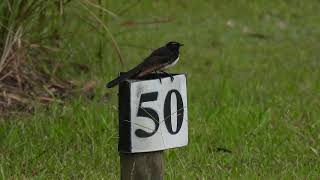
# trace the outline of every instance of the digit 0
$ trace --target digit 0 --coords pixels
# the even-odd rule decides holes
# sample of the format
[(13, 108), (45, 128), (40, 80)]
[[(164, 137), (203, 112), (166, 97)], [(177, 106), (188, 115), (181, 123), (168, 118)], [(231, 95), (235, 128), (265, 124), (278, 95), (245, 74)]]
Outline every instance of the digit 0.
[[(164, 119), (166, 127), (169, 133), (175, 135), (173, 134), (177, 134), (180, 130), (182, 126), (184, 114), (184, 110), (183, 101), (181, 95), (178, 91), (174, 89), (169, 91), (165, 99), (164, 106)], [(171, 116), (172, 115), (171, 108), (171, 98), (173, 93), (175, 94), (177, 102), (177, 111), (174, 113), (177, 114), (177, 127), (175, 131), (174, 131), (172, 127)]]

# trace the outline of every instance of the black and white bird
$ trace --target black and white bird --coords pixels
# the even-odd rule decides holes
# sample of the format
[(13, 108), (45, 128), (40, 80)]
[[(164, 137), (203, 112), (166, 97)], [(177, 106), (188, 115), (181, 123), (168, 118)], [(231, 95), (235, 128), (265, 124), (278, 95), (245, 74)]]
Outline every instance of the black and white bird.
[[(181, 46), (183, 46), (184, 45), (178, 42), (171, 41), (166, 44), (166, 45), (155, 50), (141, 63), (132, 69), (122, 74), (108, 83), (107, 84), (107, 88), (111, 88), (128, 79), (133, 78), (139, 78), (151, 73), (155, 72), (156, 74), (158, 71), (168, 74), (162, 70), (164, 70), (175, 65), (178, 62), (179, 58), (179, 50)], [(171, 79), (173, 79), (172, 75), (171, 77), (170, 75)]]

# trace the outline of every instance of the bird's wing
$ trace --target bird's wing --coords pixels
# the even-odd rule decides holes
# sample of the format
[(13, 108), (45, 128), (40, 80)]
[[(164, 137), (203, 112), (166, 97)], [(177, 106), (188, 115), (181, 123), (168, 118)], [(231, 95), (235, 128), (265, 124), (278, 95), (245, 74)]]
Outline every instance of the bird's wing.
[(153, 72), (154, 71), (162, 69), (165, 66), (170, 62), (170, 56), (157, 56), (152, 54), (144, 60), (144, 62), (139, 65), (140, 73), (136, 76), (139, 77), (140, 77), (148, 74)]
[(171, 54), (171, 52), (168, 48), (164, 46), (165, 47), (161, 47), (153, 51), (150, 56), (169, 56), (167, 55)]
[(106, 86), (110, 88), (129, 78), (136, 77), (141, 77), (148, 74), (152, 73), (154, 71), (162, 69), (164, 66), (168, 65), (171, 59), (171, 51), (167, 49), (169, 48), (163, 47), (161, 47), (152, 52), (143, 62), (130, 70), (111, 81)]

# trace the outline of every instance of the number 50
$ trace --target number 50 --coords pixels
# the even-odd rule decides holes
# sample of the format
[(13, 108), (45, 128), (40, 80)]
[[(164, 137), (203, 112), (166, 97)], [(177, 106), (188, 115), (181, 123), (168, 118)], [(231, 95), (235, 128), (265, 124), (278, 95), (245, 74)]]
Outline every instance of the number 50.
[[(178, 90), (173, 89), (168, 92), (165, 98), (164, 103), (164, 107), (163, 111), (164, 117), (164, 121), (167, 129), (169, 133), (173, 135), (177, 134), (180, 130), (182, 126), (184, 115), (184, 106), (183, 101), (181, 95)], [(154, 128), (152, 132), (148, 132), (142, 129), (137, 129), (135, 132), (136, 136), (142, 138), (146, 138), (151, 136), (155, 134), (157, 131), (161, 122), (160, 121), (158, 113), (153, 109), (148, 107), (143, 107), (141, 106), (143, 102), (148, 102), (157, 101), (158, 97), (158, 92), (152, 92), (148, 93), (145, 93), (141, 95), (138, 108), (137, 117), (145, 117), (151, 120), (154, 124)], [(174, 93), (176, 97), (177, 107), (177, 111), (172, 113), (171, 110), (171, 102), (172, 94)], [(175, 131), (173, 130), (172, 126), (171, 115), (175, 113), (176, 115), (177, 113), (177, 127)]]

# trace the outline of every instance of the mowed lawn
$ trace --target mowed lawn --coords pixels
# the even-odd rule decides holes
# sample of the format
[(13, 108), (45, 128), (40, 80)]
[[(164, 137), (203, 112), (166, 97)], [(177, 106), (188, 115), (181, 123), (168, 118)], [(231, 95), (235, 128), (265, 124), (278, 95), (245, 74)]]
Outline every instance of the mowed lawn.
[[(96, 95), (93, 100), (76, 97), (72, 98), (63, 106), (54, 104), (46, 108), (38, 107), (33, 115), (15, 115), (0, 121), (0, 178), (5, 179), (58, 179), (119, 179), (119, 159), (117, 149), (118, 134), (117, 97), (117, 89), (105, 89), (105, 83), (115, 77), (119, 71), (128, 69), (138, 63), (154, 49), (171, 40), (175, 40), (185, 44), (182, 49), (179, 63), (169, 72), (188, 73), (189, 146), (166, 151), (166, 179), (320, 179), (320, 4), (317, 0), (299, 1), (244, 1), (170, 1), (160, 1), (140, 2), (122, 15), (124, 21), (105, 18), (119, 44), (125, 60), (126, 68), (121, 67), (108, 37), (92, 31), (82, 35), (93, 41), (80, 42), (80, 38), (70, 42), (70, 47), (77, 47), (68, 61), (89, 64), (90, 74), (82, 74), (68, 78), (86, 81), (94, 79), (98, 82), (95, 91)], [(104, 38), (103, 45), (104, 51), (102, 60), (89, 54), (96, 50), (91, 48), (90, 43), (95, 43)], [(116, 12), (127, 4), (127, 0), (108, 2), (107, 8)], [(123, 22), (152, 22), (156, 20), (169, 20), (168, 22), (132, 24)], [(228, 149), (230, 153), (218, 149)], [(103, 97), (108, 92), (108, 98)]]

